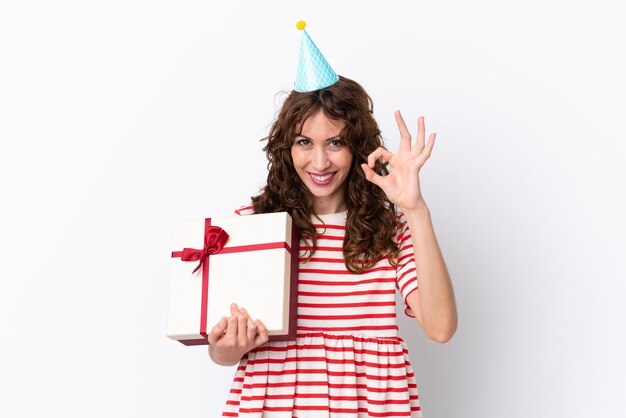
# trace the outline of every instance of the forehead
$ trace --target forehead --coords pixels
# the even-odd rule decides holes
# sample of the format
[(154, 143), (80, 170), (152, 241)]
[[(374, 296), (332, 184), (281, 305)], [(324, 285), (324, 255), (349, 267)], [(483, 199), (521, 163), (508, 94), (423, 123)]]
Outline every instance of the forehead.
[(326, 116), (322, 109), (320, 109), (307, 118), (305, 120), (299, 127), (299, 133), (305, 136), (312, 138), (319, 136), (326, 138), (339, 134), (344, 128), (346, 124), (343, 120), (332, 119)]

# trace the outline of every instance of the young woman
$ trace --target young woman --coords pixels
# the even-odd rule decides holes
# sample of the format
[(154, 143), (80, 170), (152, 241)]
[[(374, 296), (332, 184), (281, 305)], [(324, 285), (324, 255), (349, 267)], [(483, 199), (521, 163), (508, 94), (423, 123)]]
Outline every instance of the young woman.
[(427, 336), (438, 342), (446, 342), (456, 333), (457, 317), (452, 285), (434, 233), (429, 210), (420, 190), (419, 173), (433, 150), (435, 134), (431, 134), (427, 144), (423, 117), (419, 117), (417, 139), (414, 144), (400, 112), (394, 113), (401, 137), (399, 150), (393, 154), (384, 148), (369, 96), (358, 83), (340, 76), (339, 80), (328, 87), (308, 92), (291, 91), (270, 131), (265, 149), (269, 162), (268, 183), (250, 205), (237, 211), (240, 215), (284, 211), (291, 215), (301, 232), (298, 296), (297, 339), (289, 342), (268, 342), (267, 331), (261, 320), (252, 321), (244, 309), (232, 304), (230, 317), (224, 318), (214, 326), (208, 338), (210, 356), (219, 364), (230, 365), (239, 363), (223, 416), (256, 417), (407, 417), (422, 417), (417, 388), (406, 345), (399, 335), (396, 323), (395, 293), (397, 288), (403, 296), (406, 314), (415, 318)]

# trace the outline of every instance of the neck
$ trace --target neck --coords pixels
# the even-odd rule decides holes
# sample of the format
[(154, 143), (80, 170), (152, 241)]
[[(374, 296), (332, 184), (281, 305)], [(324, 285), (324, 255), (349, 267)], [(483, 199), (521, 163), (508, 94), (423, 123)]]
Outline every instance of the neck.
[(323, 202), (317, 201), (319, 202), (314, 202), (313, 208), (313, 212), (320, 215), (330, 214), (342, 212), (347, 210), (347, 205), (343, 202)]

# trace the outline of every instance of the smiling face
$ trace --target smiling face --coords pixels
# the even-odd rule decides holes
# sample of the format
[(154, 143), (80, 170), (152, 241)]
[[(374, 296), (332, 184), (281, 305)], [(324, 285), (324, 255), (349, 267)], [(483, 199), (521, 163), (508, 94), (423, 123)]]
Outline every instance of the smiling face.
[(313, 211), (317, 214), (336, 213), (347, 209), (344, 200), (345, 181), (349, 174), (353, 156), (344, 140), (338, 137), (346, 122), (329, 119), (321, 109), (304, 121), (300, 134), (296, 135), (291, 148), (291, 154), (295, 170), (304, 184), (313, 195)]

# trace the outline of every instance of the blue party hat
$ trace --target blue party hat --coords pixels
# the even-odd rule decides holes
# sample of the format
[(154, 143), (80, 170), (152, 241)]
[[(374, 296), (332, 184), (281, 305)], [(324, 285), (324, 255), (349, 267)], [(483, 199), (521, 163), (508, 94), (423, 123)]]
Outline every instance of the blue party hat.
[(329, 86), (337, 82), (339, 78), (328, 63), (304, 29), (307, 24), (303, 21), (299, 21), (295, 26), (303, 32), (301, 43), (296, 79), (294, 89), (298, 92), (308, 92), (318, 90)]

